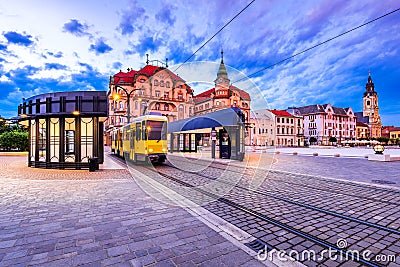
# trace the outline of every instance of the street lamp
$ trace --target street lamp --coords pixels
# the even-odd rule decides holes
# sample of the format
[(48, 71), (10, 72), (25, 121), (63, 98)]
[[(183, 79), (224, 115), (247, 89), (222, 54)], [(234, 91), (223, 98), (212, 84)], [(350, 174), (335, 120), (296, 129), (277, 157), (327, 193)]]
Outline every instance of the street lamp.
[[(129, 92), (123, 87), (119, 85), (114, 85), (114, 89), (117, 88), (121, 88), (125, 93), (127, 97), (127, 123), (131, 122), (130, 121), (131, 114), (130, 111), (130, 98), (133, 93), (139, 89), (134, 89)], [(120, 95), (118, 94), (114, 94), (113, 96), (113, 100), (116, 101), (118, 101), (120, 99)]]

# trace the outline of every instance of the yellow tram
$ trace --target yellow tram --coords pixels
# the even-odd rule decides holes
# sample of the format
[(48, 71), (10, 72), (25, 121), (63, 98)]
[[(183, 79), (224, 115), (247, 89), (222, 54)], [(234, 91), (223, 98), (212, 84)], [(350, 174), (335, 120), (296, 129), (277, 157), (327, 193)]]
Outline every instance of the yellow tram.
[(164, 116), (150, 114), (135, 118), (128, 124), (111, 132), (112, 143), (111, 144), (111, 151), (116, 154), (124, 158), (133, 162), (143, 161), (152, 162), (164, 162), (166, 158), (168, 148), (167, 147), (167, 118)]

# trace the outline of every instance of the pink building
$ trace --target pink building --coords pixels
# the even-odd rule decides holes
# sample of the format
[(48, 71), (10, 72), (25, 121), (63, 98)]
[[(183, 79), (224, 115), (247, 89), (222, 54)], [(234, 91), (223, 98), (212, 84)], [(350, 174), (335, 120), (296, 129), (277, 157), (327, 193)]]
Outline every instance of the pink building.
[(337, 143), (347, 140), (354, 140), (356, 137), (356, 117), (351, 107), (347, 108), (340, 108), (327, 104), (321, 105), (317, 104), (306, 106), (287, 109), (290, 113), (302, 115), (304, 119), (304, 134), (308, 144), (311, 137), (316, 138), (318, 144), (325, 145), (332, 144), (328, 140), (332, 137), (337, 138)]

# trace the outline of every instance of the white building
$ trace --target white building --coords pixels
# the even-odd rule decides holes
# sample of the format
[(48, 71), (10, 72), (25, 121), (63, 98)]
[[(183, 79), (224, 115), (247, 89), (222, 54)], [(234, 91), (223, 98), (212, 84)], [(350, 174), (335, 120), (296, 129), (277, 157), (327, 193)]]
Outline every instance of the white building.
[(331, 137), (335, 137), (338, 144), (345, 140), (354, 140), (356, 137), (356, 117), (351, 107), (347, 108), (340, 108), (327, 104), (321, 105), (317, 104), (314, 105), (292, 108), (287, 109), (290, 113), (303, 116), (304, 120), (304, 132), (306, 143), (310, 144), (310, 138), (313, 137), (316, 139), (318, 144), (327, 145), (332, 143), (328, 141)]
[(304, 146), (304, 124), (303, 117), (295, 114), (291, 114), (284, 110), (278, 110), (274, 109), (269, 111), (274, 115), (275, 133), (275, 146)]
[(249, 140), (251, 140), (251, 145), (264, 146), (275, 146), (275, 131), (274, 114), (267, 110), (263, 109), (261, 110), (252, 111), (250, 117), (250, 126), (248, 129), (249, 136)]

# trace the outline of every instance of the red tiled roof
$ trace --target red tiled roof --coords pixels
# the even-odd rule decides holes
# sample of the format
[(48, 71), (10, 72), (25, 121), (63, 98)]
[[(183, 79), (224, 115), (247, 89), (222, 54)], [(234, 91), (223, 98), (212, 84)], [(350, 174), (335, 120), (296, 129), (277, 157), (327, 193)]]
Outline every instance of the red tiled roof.
[(215, 88), (212, 88), (195, 96), (193, 97), (196, 98), (204, 98), (208, 97), (209, 98), (211, 97), (211, 93), (215, 93)]
[(391, 131), (389, 132), (400, 131), (400, 127), (395, 127), (389, 130)]
[(125, 83), (133, 83), (134, 81), (134, 77), (136, 73), (136, 71), (134, 70), (132, 70), (126, 73), (121, 71), (118, 73), (114, 75), (114, 84)]
[(231, 86), (228, 88), (239, 91), (240, 96), (242, 99), (246, 99), (250, 100), (250, 95), (245, 91), (234, 86)]
[(370, 127), (366, 124), (358, 121), (356, 122), (356, 126), (365, 127)]
[(273, 109), (275, 110), (268, 110), (271, 112), (275, 115), (277, 116), (292, 117), (292, 115), (291, 114), (284, 110), (279, 110)]
[(151, 65), (147, 65), (141, 69), (137, 72), (139, 74), (143, 74), (149, 77), (155, 74), (155, 72), (160, 68), (161, 70), (161, 67)]

